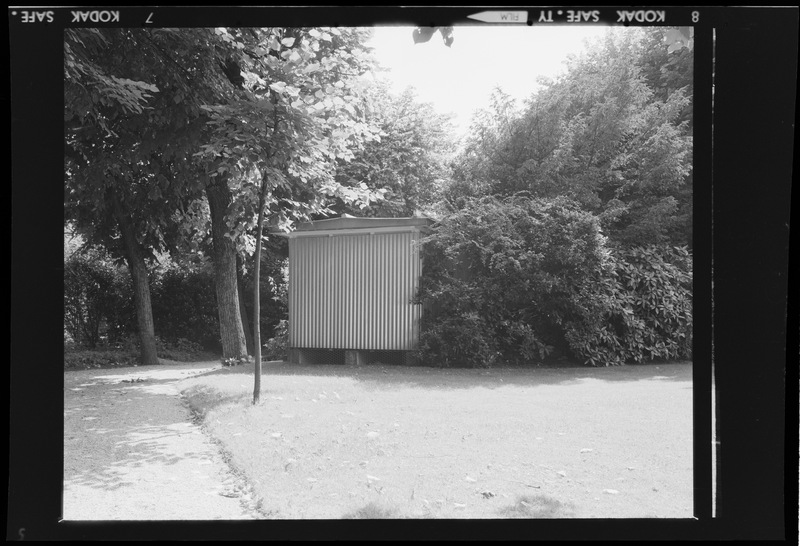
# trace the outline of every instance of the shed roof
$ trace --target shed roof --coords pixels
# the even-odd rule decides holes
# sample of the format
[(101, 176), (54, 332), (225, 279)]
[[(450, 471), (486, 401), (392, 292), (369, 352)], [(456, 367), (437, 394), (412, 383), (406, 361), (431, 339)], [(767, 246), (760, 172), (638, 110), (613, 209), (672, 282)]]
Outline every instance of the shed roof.
[(346, 229), (366, 229), (419, 226), (422, 227), (432, 225), (436, 221), (426, 217), (418, 216), (399, 218), (363, 218), (344, 214), (340, 217), (336, 218), (312, 221), (299, 224), (295, 231), (322, 231)]

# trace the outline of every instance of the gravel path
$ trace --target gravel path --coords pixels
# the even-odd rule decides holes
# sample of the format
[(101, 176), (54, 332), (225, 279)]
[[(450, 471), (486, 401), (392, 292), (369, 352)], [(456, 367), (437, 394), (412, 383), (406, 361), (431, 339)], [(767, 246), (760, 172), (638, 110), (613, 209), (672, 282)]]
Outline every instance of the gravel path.
[(255, 505), (253, 493), (243, 480), (227, 465), (224, 454), (192, 420), (191, 412), (183, 403), (178, 386), (182, 380), (220, 367), (219, 362), (185, 364), (168, 362), (164, 365), (98, 370), (69, 371), (64, 374), (64, 471), (63, 516), (64, 520), (193, 520), (252, 519), (260, 517)]

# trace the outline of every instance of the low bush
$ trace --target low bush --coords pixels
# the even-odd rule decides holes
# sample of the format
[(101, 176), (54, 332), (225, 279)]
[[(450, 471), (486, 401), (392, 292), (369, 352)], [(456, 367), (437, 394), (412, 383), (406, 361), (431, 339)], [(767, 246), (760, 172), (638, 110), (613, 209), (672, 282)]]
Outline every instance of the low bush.
[(164, 340), (156, 338), (157, 354), (159, 358), (183, 362), (189, 362), (210, 359), (210, 354), (200, 344), (183, 338), (179, 338), (175, 340)]
[(64, 368), (68, 370), (72, 370), (134, 366), (139, 363), (139, 355), (137, 354), (111, 348), (106, 349), (84, 350), (65, 351), (64, 358)]
[(430, 318), (424, 316), (421, 323), (421, 332), (418, 350), (419, 360), (424, 363), (436, 365), (440, 367), (490, 367), (495, 364), (500, 353), (497, 342), (491, 334), (491, 330), (484, 319), (474, 311), (464, 313), (438, 314)]
[[(120, 367), (138, 365), (140, 361), (140, 355), (139, 342), (136, 336), (129, 335), (116, 342), (106, 345), (101, 345), (94, 349), (86, 349), (76, 348), (71, 344), (65, 344), (64, 365), (65, 369), (84, 369)], [(157, 358), (183, 362), (191, 362), (205, 360), (214, 360), (216, 356), (208, 352), (198, 344), (185, 339), (166, 341), (156, 337)]]
[(280, 320), (275, 328), (275, 336), (267, 341), (263, 346), (262, 359), (269, 360), (286, 360), (288, 353), (288, 320)]

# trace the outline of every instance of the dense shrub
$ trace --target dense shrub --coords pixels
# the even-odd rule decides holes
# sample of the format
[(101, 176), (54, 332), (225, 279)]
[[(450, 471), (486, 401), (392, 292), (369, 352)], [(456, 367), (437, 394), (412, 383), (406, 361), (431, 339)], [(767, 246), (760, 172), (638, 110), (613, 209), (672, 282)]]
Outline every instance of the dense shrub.
[[(91, 249), (80, 253), (73, 253), (65, 261), (65, 347), (72, 349), (125, 345), (137, 335), (138, 330), (131, 277), (126, 266), (117, 264), (101, 250)], [(180, 354), (188, 342), (194, 345), (189, 354), (198, 346), (201, 352), (220, 352), (219, 322), (213, 268), (207, 262), (191, 263), (184, 260), (180, 262), (169, 261), (150, 269), (151, 302), (156, 335), (168, 345), (171, 353)], [(281, 263), (262, 275), (262, 331), (270, 337), (287, 313), (286, 296), (286, 282)], [(246, 310), (251, 316), (252, 283), (246, 280), (245, 287)], [(165, 358), (180, 359), (160, 355)]]
[[(262, 251), (262, 260), (260, 272), (260, 329), (262, 341), (273, 337), (280, 338), (281, 322), (288, 320), (288, 243), (285, 237), (272, 237), (267, 240)], [(252, 330), (253, 305), (254, 271), (251, 265), (244, 276), (245, 309)]]
[(417, 301), (424, 306), (419, 345), (421, 360), (433, 365), (481, 367), (503, 362), (538, 362), (554, 354), (565, 354), (591, 365), (612, 365), (656, 359), (682, 358), (691, 356), (691, 256), (685, 248), (654, 247), (614, 250), (607, 247), (596, 218), (568, 199), (540, 200), (518, 195), (502, 200), (491, 197), (468, 201), (467, 206), (435, 226), (432, 233), (421, 241), (424, 264)]
[(133, 281), (126, 266), (116, 266), (113, 271), (114, 275), (109, 307), (106, 311), (105, 337), (107, 343), (117, 343), (138, 332), (138, 327), (133, 292)]
[(87, 249), (86, 251), (73, 253), (64, 262), (64, 311), (65, 339), (65, 343), (73, 344), (77, 347), (96, 348), (108, 330), (118, 323), (123, 307), (120, 302), (128, 299), (124, 292), (126, 285), (122, 282), (117, 268), (105, 254), (95, 249)]
[(465, 207), (434, 227), (434, 231), (422, 241), (423, 271), (418, 299), (425, 309), (421, 325), (420, 348), (422, 361), (440, 365), (487, 366), (499, 361), (543, 360), (563, 341), (554, 332), (553, 325), (582, 314), (581, 297), (601, 269), (609, 267), (607, 249), (596, 218), (580, 209), (576, 203), (564, 198), (549, 200), (532, 199), (520, 194), (502, 200), (492, 197), (469, 201)]
[(274, 337), (270, 338), (263, 345), (262, 358), (266, 360), (286, 360), (288, 351), (288, 320), (280, 320), (274, 331)]
[(567, 324), (567, 336), (575, 353), (591, 365), (690, 358), (692, 353), (692, 256), (685, 247), (649, 246), (620, 251), (612, 255), (613, 275), (597, 280), (596, 300), (605, 302), (600, 313), (586, 314), (583, 321), (577, 320)]
[(655, 348), (644, 348), (638, 345), (637, 350), (645, 350), (650, 352), (642, 356), (657, 359), (692, 358), (693, 308), (692, 288), (693, 276), (693, 257), (686, 247), (653, 246), (631, 250), (624, 254), (619, 275), (623, 286), (632, 295), (633, 313), (645, 323), (639, 337), (645, 340), (656, 340)]
[(180, 267), (174, 266), (169, 268), (154, 280), (151, 293), (153, 316), (157, 336), (174, 344), (189, 341), (209, 351), (220, 351), (220, 335), (214, 276), (210, 267)]
[(491, 329), (485, 320), (475, 311), (442, 313), (432, 317), (424, 316), (419, 346), (420, 361), (445, 367), (491, 367), (497, 360), (500, 353), (498, 341), (491, 334)]

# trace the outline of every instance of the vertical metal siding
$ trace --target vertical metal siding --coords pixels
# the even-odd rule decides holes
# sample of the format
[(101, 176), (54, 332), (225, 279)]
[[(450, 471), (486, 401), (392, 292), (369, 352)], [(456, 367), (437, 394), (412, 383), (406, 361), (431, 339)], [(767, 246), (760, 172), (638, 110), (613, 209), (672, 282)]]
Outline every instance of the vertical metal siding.
[[(417, 283), (423, 272), (423, 263), (418, 244), (420, 238), (418, 236), (414, 245), (415, 267)], [(419, 323), (423, 309), (423, 305), (417, 305), (415, 308), (415, 317), (414, 342), (416, 345), (419, 341)]]
[(289, 320), (289, 337), (291, 347), (343, 349), (403, 350), (413, 349), (417, 341), (417, 332), (420, 309), (410, 303), (417, 287), (420, 270), (419, 257), (415, 242), (418, 238), (418, 231), (393, 233), (329, 235), (294, 237), (290, 239)]
[[(288, 336), (290, 341), (297, 337), (297, 324), (295, 318), (295, 309), (297, 309), (297, 304), (296, 300), (298, 292), (295, 285), (296, 274), (294, 273), (295, 269), (295, 263), (289, 259), (288, 266)], [(296, 254), (297, 250), (296, 240), (290, 238), (288, 242), (289, 256)]]

